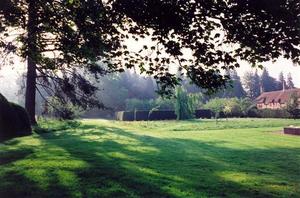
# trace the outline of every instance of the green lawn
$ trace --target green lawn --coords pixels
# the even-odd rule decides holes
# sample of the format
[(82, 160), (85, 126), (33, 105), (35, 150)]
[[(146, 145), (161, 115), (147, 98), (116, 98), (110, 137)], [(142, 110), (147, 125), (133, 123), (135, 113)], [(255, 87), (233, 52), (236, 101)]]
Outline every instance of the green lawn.
[(223, 120), (217, 126), (214, 120), (198, 120), (179, 122), (175, 121), (157, 122), (123, 122), (99, 120), (83, 120), (80, 124), (73, 122), (63, 123), (51, 121), (41, 123), (42, 129), (37, 129), (38, 133), (32, 136), (19, 138), (0, 143), (0, 198), (13, 197), (147, 197), (271, 197), (300, 197), (300, 137), (288, 135), (283, 135), (277, 132), (284, 126), (292, 124), (300, 126), (300, 121), (273, 119), (230, 119), (229, 121)]

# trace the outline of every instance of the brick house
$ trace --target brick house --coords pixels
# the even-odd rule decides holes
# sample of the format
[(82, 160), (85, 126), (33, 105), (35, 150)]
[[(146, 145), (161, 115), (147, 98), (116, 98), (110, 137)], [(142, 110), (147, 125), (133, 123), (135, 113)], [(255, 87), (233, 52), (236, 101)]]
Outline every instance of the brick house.
[(276, 91), (268, 92), (264, 92), (255, 100), (257, 108), (260, 109), (281, 109), (285, 107), (288, 100), (290, 96), (293, 92), (296, 92), (300, 97), (300, 89), (296, 88), (298, 89), (291, 89)]

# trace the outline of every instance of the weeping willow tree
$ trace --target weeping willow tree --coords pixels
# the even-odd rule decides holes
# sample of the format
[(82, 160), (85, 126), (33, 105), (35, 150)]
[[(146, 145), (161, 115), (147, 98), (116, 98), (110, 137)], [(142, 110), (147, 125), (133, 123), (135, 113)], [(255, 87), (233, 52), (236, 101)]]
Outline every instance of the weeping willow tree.
[(190, 119), (194, 118), (195, 111), (199, 100), (200, 100), (198, 96), (197, 95), (189, 94), (188, 93), (183, 87), (177, 87), (176, 89), (176, 93), (175, 114), (177, 115), (177, 119), (179, 120), (183, 120)]

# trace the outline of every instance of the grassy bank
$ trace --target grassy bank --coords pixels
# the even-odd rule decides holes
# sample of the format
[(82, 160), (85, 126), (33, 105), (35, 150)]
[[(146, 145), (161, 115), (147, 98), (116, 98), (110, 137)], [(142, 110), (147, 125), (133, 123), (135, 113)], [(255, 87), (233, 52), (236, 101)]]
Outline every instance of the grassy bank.
[(32, 136), (15, 139), (0, 143), (0, 197), (300, 197), (300, 137), (278, 134), (284, 125), (300, 125), (300, 121), (275, 119), (230, 119), (229, 121), (223, 120), (216, 124), (214, 120), (206, 120), (152, 122), (122, 122), (99, 120), (82, 120), (81, 123), (49, 121), (41, 123), (42, 129), (37, 129), (37, 133)]

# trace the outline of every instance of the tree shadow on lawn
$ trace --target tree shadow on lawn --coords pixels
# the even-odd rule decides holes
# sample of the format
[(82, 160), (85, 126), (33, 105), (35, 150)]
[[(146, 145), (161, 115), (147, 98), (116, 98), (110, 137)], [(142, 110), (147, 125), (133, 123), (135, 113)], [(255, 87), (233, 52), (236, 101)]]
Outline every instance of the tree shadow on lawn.
[[(88, 166), (68, 169), (74, 176), (74, 184), (69, 187), (60, 183), (62, 178), (52, 173), (58, 170), (46, 170), (51, 178), (50, 185), (43, 189), (36, 189), (47, 198), (47, 192), (54, 192), (57, 196), (60, 192), (66, 192), (63, 197), (71, 197), (75, 194), (84, 197), (200, 197), (201, 195), (211, 197), (268, 197), (297, 196), (296, 186), (288, 187), (289, 183), (296, 184), (300, 180), (298, 175), (300, 162), (299, 149), (276, 148), (264, 149), (237, 149), (221, 146), (225, 141), (206, 141), (172, 138), (159, 138), (130, 132), (120, 128), (91, 125), (79, 125), (76, 130), (70, 130), (52, 133), (44, 133), (40, 135), (44, 142), (44, 152), (48, 152), (46, 148), (55, 146), (63, 149), (74, 159), (84, 161)], [(61, 172), (69, 167), (60, 168)], [(290, 164), (288, 164), (279, 160), (282, 159)], [(109, 139), (112, 135), (115, 138)]]
[(33, 150), (29, 148), (21, 148), (23, 149), (18, 149), (6, 151), (5, 152), (1, 151), (0, 152), (0, 165), (4, 165), (7, 164), (12, 163), (21, 159), (23, 159), (27, 156), (33, 153)]
[(61, 182), (57, 176), (53, 171), (48, 171), (47, 175), (44, 175), (50, 180), (48, 181), (49, 185), (45, 188), (38, 182), (26, 175), (24, 170), (11, 170), (7, 169), (2, 176), (1, 174), (0, 193), (0, 197), (7, 198), (34, 198), (47, 197), (51, 198), (56, 197), (74, 197), (74, 194), (71, 189), (61, 184)]
[[(109, 183), (117, 183), (126, 193), (120, 195), (136, 195), (144, 197), (195, 196), (203, 195), (212, 196), (219, 196), (270, 197), (284, 195), (289, 196), (296, 192), (289, 192), (285, 191), (284, 187), (288, 188), (288, 182), (296, 183), (300, 180), (298, 175), (300, 162), (299, 155), (300, 149), (275, 148), (269, 149), (253, 149), (241, 150), (217, 146), (225, 142), (209, 142), (189, 140), (189, 139), (160, 138), (144, 135), (139, 135), (119, 128), (111, 127), (100, 127), (96, 125), (81, 125), (76, 131), (83, 131), (82, 133), (72, 134), (71, 131), (67, 133), (53, 134), (52, 138), (60, 138), (73, 139), (69, 142), (59, 141), (50, 141), (63, 148), (76, 158), (83, 160), (90, 165), (89, 169), (80, 170), (76, 173), (80, 179), (86, 180), (84, 189), (88, 189), (89, 183), (101, 182), (98, 185), (91, 187), (91, 191), (101, 188)], [(129, 138), (127, 143), (122, 143), (100, 137), (107, 133), (117, 135), (120, 139), (125, 138)], [(101, 141), (85, 138), (85, 135), (90, 136), (98, 136)], [(250, 183), (245, 182), (238, 177), (245, 177)], [(255, 186), (259, 180), (262, 180), (258, 184), (266, 186)], [(289, 162), (289, 164), (283, 163), (280, 159)], [(80, 146), (74, 149), (74, 144)], [(111, 154), (118, 154), (122, 156), (114, 156)], [(291, 190), (296, 190), (293, 186)]]

